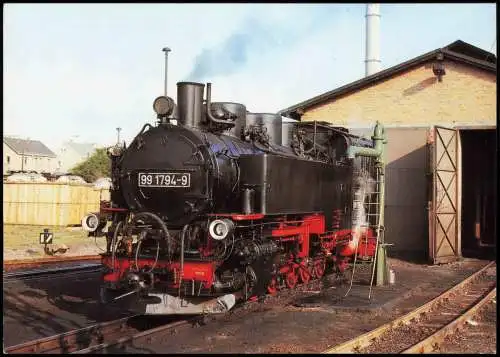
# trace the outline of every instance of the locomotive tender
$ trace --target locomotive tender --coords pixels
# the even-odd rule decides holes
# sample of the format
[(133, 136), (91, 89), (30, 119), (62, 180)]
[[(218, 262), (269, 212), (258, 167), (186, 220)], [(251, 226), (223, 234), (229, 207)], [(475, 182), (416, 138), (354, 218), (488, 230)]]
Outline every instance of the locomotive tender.
[(152, 105), (158, 116), (157, 125), (145, 124), (128, 147), (115, 146), (109, 149), (112, 166), (111, 201), (102, 203), (100, 212), (84, 216), (82, 224), (93, 236), (106, 236), (107, 250), (101, 257), (104, 268), (101, 296), (103, 301), (110, 301), (127, 296), (133, 309), (142, 314), (179, 314), (222, 313), (232, 308), (238, 300), (275, 292), (285, 286), (292, 289), (300, 282), (305, 283), (323, 276), (329, 264), (338, 274), (354, 259), (372, 259), (376, 249), (376, 234), (369, 228), (358, 230), (359, 224), (353, 203), (353, 194), (359, 187), (357, 177), (371, 174), (362, 171), (363, 163), (374, 158), (349, 156), (350, 147), (374, 149), (382, 128), (376, 125), (374, 140), (365, 139), (349, 134), (347, 129), (320, 122), (294, 123), (284, 128), (280, 115), (248, 112), (245, 106), (239, 103), (211, 102), (211, 85), (205, 84), (180, 81), (177, 85), (177, 105), (171, 97), (159, 96)]

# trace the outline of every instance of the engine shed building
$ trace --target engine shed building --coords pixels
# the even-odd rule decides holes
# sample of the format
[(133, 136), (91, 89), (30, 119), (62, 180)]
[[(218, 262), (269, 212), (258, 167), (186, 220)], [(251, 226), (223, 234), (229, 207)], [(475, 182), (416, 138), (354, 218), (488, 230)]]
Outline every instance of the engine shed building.
[(388, 248), (388, 255), (415, 258), (425, 258), (434, 263), (446, 262), (481, 252), (494, 251), (496, 246), (497, 164), (496, 140), (497, 97), (496, 86), (496, 55), (459, 40), (453, 43), (282, 110), (278, 114), (300, 121), (325, 121), (351, 128), (354, 133), (370, 133), (376, 120), (385, 125), (387, 141), (385, 160), (386, 164), (385, 241), (394, 245)]

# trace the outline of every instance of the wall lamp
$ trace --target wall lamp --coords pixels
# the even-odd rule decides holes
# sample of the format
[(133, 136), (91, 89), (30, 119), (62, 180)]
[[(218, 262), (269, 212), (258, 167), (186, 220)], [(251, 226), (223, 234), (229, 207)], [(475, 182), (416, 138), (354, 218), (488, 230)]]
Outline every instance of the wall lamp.
[(444, 56), (442, 53), (438, 53), (440, 54), (437, 54), (436, 61), (434, 62), (432, 67), (434, 75), (437, 76), (439, 82), (442, 82), (442, 78), (446, 73), (444, 65)]

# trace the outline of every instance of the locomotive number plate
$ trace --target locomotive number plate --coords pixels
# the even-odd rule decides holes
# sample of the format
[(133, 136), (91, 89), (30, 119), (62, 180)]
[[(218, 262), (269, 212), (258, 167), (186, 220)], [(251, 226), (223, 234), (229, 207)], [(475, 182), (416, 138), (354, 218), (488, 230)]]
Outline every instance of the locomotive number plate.
[(190, 173), (138, 173), (138, 186), (141, 187), (190, 187)]

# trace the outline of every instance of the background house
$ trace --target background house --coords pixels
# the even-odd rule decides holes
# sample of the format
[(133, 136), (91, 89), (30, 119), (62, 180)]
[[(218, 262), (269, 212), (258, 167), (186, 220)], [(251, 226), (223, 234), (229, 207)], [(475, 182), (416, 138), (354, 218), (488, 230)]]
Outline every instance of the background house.
[(473, 252), (491, 250), (496, 243), (496, 204), (497, 200), (496, 181), (497, 162), (496, 143), (497, 96), (496, 87), (496, 55), (459, 40), (451, 44), (307, 100), (280, 111), (281, 115), (301, 121), (325, 121), (371, 135), (375, 120), (385, 125), (388, 143), (386, 149), (386, 199), (385, 214), (386, 241), (395, 245), (388, 252), (408, 255), (427, 255), (433, 262), (445, 262)]
[(97, 144), (89, 143), (80, 143), (69, 141), (64, 143), (58, 151), (58, 163), (57, 168), (58, 172), (62, 173), (66, 173), (78, 164), (90, 157), (98, 147)]
[(3, 175), (13, 171), (34, 171), (40, 173), (52, 173), (56, 170), (57, 164), (56, 156), (48, 147), (38, 140), (30, 140), (8, 137), (3, 137)]

